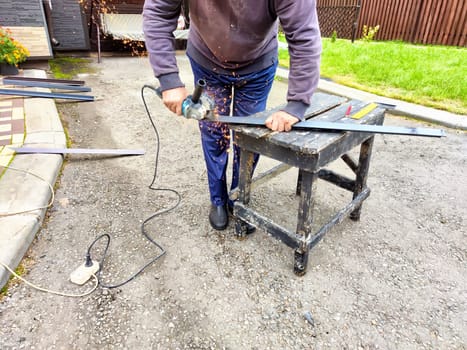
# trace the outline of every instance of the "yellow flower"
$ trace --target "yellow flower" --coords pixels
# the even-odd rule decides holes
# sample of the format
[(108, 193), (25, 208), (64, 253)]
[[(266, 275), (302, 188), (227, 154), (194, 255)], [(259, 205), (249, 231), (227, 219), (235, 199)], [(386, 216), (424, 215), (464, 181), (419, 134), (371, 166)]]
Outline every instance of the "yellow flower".
[(9, 64), (17, 66), (20, 63), (26, 60), (29, 55), (29, 51), (20, 43), (13, 38), (9, 29), (3, 29), (0, 25), (0, 62), (5, 62)]

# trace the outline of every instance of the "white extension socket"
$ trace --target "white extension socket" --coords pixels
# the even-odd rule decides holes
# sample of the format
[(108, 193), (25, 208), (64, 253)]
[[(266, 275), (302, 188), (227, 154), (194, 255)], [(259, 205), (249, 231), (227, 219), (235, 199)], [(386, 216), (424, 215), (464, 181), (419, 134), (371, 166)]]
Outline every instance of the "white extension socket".
[(76, 283), (74, 284), (82, 285), (88, 281), (99, 269), (99, 263), (96, 261), (92, 261), (92, 265), (90, 266), (85, 266), (85, 262), (81, 265), (75, 270), (70, 274), (70, 278), (71, 282)]

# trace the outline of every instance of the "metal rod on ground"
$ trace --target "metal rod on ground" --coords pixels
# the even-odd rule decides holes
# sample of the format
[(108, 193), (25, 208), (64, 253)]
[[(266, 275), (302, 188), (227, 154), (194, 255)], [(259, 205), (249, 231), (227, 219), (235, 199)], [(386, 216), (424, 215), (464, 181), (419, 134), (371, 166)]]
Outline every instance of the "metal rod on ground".
[(84, 81), (76, 80), (55, 79), (39, 78), (26, 77), (16, 76), (7, 76), (3, 78), (5, 79), (18, 81), (43, 82), (58, 83), (68, 85), (84, 85), (85, 83)]
[(92, 88), (82, 86), (72, 85), (68, 85), (60, 83), (43, 82), (37, 81), (29, 81), (15, 80), (4, 78), (3, 80), (3, 84), (7, 85), (7, 84), (19, 86), (38, 87), (53, 89), (58, 89), (74, 91), (86, 92), (90, 92)]
[(80, 95), (69, 94), (63, 93), (53, 93), (43, 92), (31, 91), (11, 89), (0, 89), (0, 95), (7, 95), (20, 96), (33, 97), (50, 98), (65, 99), (69, 99), (83, 101), (94, 101), (94, 96)]
[(100, 149), (78, 148), (73, 149), (71, 148), (52, 148), (30, 147), (8, 147), (13, 150), (19, 154), (94, 154), (117, 155), (142, 155), (146, 152), (144, 150), (114, 149)]

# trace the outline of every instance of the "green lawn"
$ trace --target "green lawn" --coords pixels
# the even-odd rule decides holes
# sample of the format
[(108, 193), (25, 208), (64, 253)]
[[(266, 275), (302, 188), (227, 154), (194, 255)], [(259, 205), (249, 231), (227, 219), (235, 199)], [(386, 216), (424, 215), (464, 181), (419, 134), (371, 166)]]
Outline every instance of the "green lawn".
[[(403, 100), (452, 112), (467, 115), (467, 48), (439, 46), (416, 45), (400, 42), (371, 42), (343, 40), (339, 39), (333, 42), (331, 39), (323, 38), (323, 49), (321, 65), (321, 77), (330, 79), (338, 83), (380, 95)], [(285, 67), (289, 66), (287, 50), (281, 49), (279, 55), (280, 64)]]

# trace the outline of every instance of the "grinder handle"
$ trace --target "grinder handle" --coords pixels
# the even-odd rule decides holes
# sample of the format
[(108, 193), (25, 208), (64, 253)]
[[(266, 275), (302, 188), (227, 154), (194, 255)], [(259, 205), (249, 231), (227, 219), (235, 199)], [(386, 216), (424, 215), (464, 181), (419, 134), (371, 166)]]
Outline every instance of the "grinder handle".
[[(201, 79), (199, 79), (196, 84), (195, 87), (194, 91), (191, 97), (192, 102), (196, 104), (197, 103), (198, 103), (203, 91), (206, 86), (206, 84), (205, 80)], [(158, 96), (158, 97), (162, 99), (162, 91), (160, 87), (156, 87), (155, 91)]]
[(191, 97), (192, 102), (196, 104), (197, 103), (198, 103), (203, 91), (206, 86), (206, 84), (205, 80), (201, 79), (200, 79), (196, 82), (195, 87), (195, 88)]

